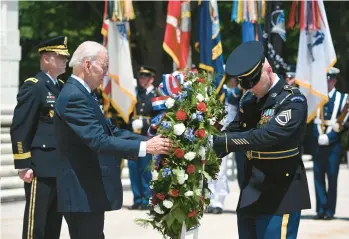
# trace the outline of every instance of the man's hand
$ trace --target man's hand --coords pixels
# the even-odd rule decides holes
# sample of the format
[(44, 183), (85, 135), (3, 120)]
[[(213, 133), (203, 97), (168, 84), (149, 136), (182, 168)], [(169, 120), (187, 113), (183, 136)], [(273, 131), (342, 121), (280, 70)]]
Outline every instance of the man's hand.
[(329, 139), (327, 135), (325, 134), (321, 135), (320, 135), (318, 139), (318, 144), (321, 145), (329, 145)]
[(27, 170), (22, 170), (18, 172), (19, 177), (20, 177), (24, 182), (29, 183), (32, 181), (33, 177), (33, 170), (31, 169), (25, 169)]
[(164, 138), (159, 135), (158, 135), (147, 141), (146, 142), (146, 153), (149, 154), (169, 154), (170, 149), (172, 148), (172, 143), (170, 139)]

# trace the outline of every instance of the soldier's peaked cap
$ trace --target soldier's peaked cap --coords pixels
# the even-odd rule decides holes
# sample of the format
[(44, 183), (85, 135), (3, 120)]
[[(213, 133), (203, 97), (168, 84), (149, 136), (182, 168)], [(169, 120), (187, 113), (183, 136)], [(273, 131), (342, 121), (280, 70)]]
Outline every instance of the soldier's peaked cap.
[(340, 70), (338, 68), (332, 67), (331, 68), (328, 72), (327, 75), (327, 79), (331, 79), (336, 78), (336, 77), (340, 72)]
[(65, 36), (57, 36), (44, 41), (43, 41), (39, 44), (36, 46), (37, 50), (39, 53), (50, 52), (55, 52), (60, 55), (69, 56), (70, 56), (70, 54), (67, 47), (67, 37)]
[(157, 73), (156, 72), (155, 68), (151, 66), (144, 65), (140, 67), (139, 72), (140, 73), (141, 73), (145, 75), (153, 76)]
[(226, 74), (238, 78), (241, 86), (245, 89), (249, 89), (255, 86), (259, 82), (261, 74), (261, 70), (265, 59), (265, 54), (264, 47), (262, 43), (258, 41), (250, 41), (242, 44), (235, 49), (230, 55), (227, 60), (225, 70)]

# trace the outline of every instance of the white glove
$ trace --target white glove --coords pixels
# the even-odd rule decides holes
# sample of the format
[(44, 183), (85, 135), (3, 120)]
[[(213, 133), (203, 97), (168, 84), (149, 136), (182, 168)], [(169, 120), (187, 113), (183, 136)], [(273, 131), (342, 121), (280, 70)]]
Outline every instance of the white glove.
[(314, 120), (314, 124), (319, 125), (321, 124), (321, 120), (319, 118), (315, 118)]
[(135, 131), (139, 130), (143, 128), (143, 120), (141, 119), (137, 119), (132, 122), (132, 127), (134, 131)]
[(321, 135), (318, 137), (318, 144), (321, 145), (329, 145), (329, 139), (327, 135), (325, 134)]
[(332, 127), (333, 131), (338, 132), (336, 133), (340, 132), (340, 127), (338, 123), (336, 122), (331, 122), (330, 125)]

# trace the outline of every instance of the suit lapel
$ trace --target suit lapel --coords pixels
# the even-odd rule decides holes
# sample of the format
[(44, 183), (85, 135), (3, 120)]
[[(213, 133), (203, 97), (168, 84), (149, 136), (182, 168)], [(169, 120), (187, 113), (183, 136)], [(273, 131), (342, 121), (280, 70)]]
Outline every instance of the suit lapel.
[(75, 79), (71, 77), (70, 77), (67, 82), (66, 84), (68, 84), (70, 83), (78, 87), (87, 97), (91, 102), (96, 113), (96, 116), (98, 120), (103, 124), (101, 125), (106, 125), (106, 126), (110, 133), (111, 134), (112, 132), (109, 126), (108, 125), (104, 115), (99, 106), (99, 105), (92, 96), (86, 89), (82, 84)]

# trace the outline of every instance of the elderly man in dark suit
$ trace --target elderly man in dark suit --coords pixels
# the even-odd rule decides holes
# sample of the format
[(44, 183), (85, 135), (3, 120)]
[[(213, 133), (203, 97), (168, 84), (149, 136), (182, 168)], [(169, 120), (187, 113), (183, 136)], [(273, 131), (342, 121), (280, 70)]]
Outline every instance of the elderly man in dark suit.
[(114, 127), (104, 116), (96, 100), (94, 92), (101, 83), (108, 70), (108, 57), (107, 50), (99, 43), (88, 41), (81, 44), (74, 53), (69, 64), (73, 69), (73, 73), (67, 82), (56, 102), (54, 123), (57, 134), (57, 150), (59, 163), (57, 179), (58, 199), (58, 210), (63, 213), (68, 225), (71, 239), (97, 239), (104, 238), (103, 230), (104, 224), (104, 211), (121, 209), (123, 196), (120, 174), (120, 167), (121, 157), (135, 160), (148, 154), (168, 154), (171, 144), (170, 140), (158, 136), (151, 139)]

